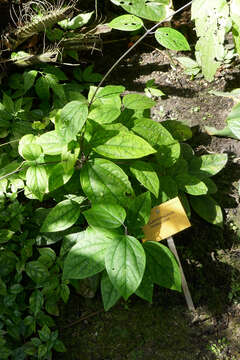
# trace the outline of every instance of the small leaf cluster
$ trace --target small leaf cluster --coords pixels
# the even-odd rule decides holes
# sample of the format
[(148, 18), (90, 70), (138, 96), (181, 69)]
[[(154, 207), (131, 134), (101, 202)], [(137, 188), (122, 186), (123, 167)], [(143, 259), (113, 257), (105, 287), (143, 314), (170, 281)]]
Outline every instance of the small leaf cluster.
[(57, 316), (59, 313), (57, 302), (61, 299), (66, 302), (69, 295), (68, 281), (61, 281), (61, 262), (55, 251), (48, 247), (36, 248), (37, 238), (37, 227), (29, 224), (33, 209), (30, 202), (26, 207), (20, 204), (18, 200), (1, 199), (0, 252), (0, 347), (1, 359), (26, 359), (30, 357), (38, 359), (50, 359), (52, 350), (59, 351), (65, 351), (64, 345), (58, 338), (58, 331), (52, 316)]

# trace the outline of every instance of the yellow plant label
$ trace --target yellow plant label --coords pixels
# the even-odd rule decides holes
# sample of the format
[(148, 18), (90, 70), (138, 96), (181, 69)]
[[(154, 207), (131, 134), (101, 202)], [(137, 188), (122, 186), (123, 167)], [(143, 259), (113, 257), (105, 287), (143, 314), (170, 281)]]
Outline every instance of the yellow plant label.
[(183, 207), (178, 197), (176, 197), (151, 209), (151, 212), (148, 224), (143, 227), (144, 235), (143, 241), (151, 240), (154, 241), (160, 241), (173, 235), (191, 226), (191, 225)]

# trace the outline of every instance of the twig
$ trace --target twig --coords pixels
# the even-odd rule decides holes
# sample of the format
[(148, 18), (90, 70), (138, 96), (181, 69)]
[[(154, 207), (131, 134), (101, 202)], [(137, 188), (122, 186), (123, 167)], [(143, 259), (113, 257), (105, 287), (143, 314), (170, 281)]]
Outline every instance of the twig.
[(180, 12), (192, 4), (192, 1), (190, 1), (172, 14), (168, 16), (163, 20), (159, 22), (145, 32), (133, 45), (133, 46), (128, 49), (112, 66), (107, 72), (99, 83), (93, 94), (93, 95), (89, 103), (88, 108), (90, 108), (97, 93), (99, 89), (105, 81), (110, 74), (121, 61), (148, 35), (157, 28), (164, 22), (169, 19), (173, 16)]
[(104, 311), (102, 308), (101, 310), (99, 310), (97, 311), (84, 316), (77, 320), (69, 324), (62, 327), (60, 328), (63, 329), (68, 328), (73, 326), (83, 321), (100, 313)]

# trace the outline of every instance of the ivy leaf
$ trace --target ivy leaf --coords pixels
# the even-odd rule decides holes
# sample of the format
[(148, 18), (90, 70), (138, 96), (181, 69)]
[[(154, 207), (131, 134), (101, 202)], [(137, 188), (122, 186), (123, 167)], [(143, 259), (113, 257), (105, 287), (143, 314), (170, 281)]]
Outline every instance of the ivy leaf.
[(154, 194), (156, 198), (158, 198), (159, 190), (159, 179), (151, 164), (149, 163), (138, 160), (138, 161), (133, 162), (130, 166), (130, 170), (135, 176), (140, 183), (147, 189)]
[(193, 197), (191, 195), (190, 199), (190, 203), (196, 213), (201, 217), (208, 222), (220, 227), (221, 229), (223, 226), (223, 217), (221, 208), (217, 203), (211, 196), (207, 195), (203, 196)]
[(63, 275), (63, 279), (83, 279), (94, 275), (104, 270), (105, 266), (104, 262), (106, 250), (111, 244), (113, 238), (118, 235), (112, 231), (106, 229), (98, 228), (87, 228), (87, 230), (81, 233), (81, 241), (78, 241), (70, 250), (64, 262)]
[(80, 173), (80, 180), (82, 188), (84, 192), (91, 202), (109, 202), (118, 203), (123, 206), (129, 201), (129, 196), (133, 195), (133, 190), (127, 176), (121, 168), (109, 160), (97, 158), (85, 164)]
[(57, 134), (66, 142), (70, 142), (72, 140), (76, 140), (76, 135), (80, 132), (84, 125), (86, 121), (88, 113), (88, 109), (87, 104), (81, 101), (71, 101), (63, 107), (57, 115), (55, 125)]
[(120, 227), (124, 222), (126, 215), (125, 209), (120, 206), (120, 205), (112, 203), (102, 203), (100, 204), (94, 204), (91, 209), (87, 210), (83, 213), (89, 225), (93, 226), (94, 227), (100, 227), (112, 229)]
[[(53, 208), (51, 210), (46, 217), (40, 230), (42, 232), (53, 232), (62, 231), (70, 227), (78, 220), (80, 213), (81, 210), (79, 204), (73, 200), (67, 199), (68, 200), (64, 200), (59, 203)], [(83, 202), (84, 198), (82, 198)]]
[(131, 159), (140, 158), (152, 154), (156, 152), (147, 142), (138, 136), (134, 135), (130, 133), (119, 133), (119, 134), (108, 139), (103, 143), (99, 145), (95, 146), (93, 144), (93, 150), (99, 154), (113, 159)]
[(178, 264), (173, 254), (167, 247), (163, 245), (158, 242), (152, 241), (148, 241), (143, 244), (143, 247), (146, 253), (146, 270), (152, 280), (152, 282), (164, 287), (174, 290), (181, 291), (181, 276)]
[(135, 238), (130, 236), (122, 235), (117, 235), (113, 240), (111, 244), (108, 248), (106, 252), (105, 261), (106, 268), (109, 278), (113, 285), (119, 292), (126, 301), (130, 295), (134, 293), (140, 284), (144, 273), (146, 260), (144, 251), (142, 246), (139, 241)]
[(150, 109), (151, 108), (157, 103), (146, 96), (139, 94), (128, 94), (123, 97), (123, 104), (125, 108), (136, 110)]
[(42, 201), (44, 195), (47, 189), (48, 185), (48, 179), (46, 171), (43, 165), (35, 165), (34, 166), (30, 166), (27, 170), (26, 175), (26, 184), (30, 191), (41, 201)]
[(104, 308), (105, 311), (108, 311), (111, 307), (115, 305), (118, 300), (120, 299), (121, 295), (113, 285), (109, 278), (109, 277), (106, 271), (105, 270), (102, 274), (101, 281), (101, 291)]
[(192, 175), (196, 176), (200, 179), (202, 179), (216, 175), (219, 171), (221, 171), (226, 164), (228, 160), (228, 155), (226, 154), (208, 154), (210, 155), (205, 155), (198, 157), (194, 157), (191, 161), (189, 165), (189, 171)]
[(186, 39), (180, 32), (172, 28), (166, 27), (160, 27), (162, 28), (158, 28), (155, 32), (155, 37), (159, 44), (168, 49), (179, 51), (189, 51), (191, 50), (187, 40)]
[(125, 15), (119, 16), (115, 18), (109, 23), (108, 24), (111, 28), (124, 31), (134, 31), (140, 29), (143, 25), (143, 21), (139, 18), (133, 15), (127, 14), (129, 15)]

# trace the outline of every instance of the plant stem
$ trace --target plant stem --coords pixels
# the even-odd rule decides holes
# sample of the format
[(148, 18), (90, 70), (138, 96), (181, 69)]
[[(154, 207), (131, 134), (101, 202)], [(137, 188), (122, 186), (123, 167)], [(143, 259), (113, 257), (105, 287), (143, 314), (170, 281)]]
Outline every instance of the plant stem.
[(112, 66), (107, 72), (99, 83), (89, 103), (88, 108), (90, 108), (96, 96), (97, 92), (102, 85), (110, 74), (115, 68), (131, 51), (148, 35), (158, 27), (164, 22), (169, 19), (173, 16), (180, 12), (192, 4), (192, 1), (190, 1), (172, 14), (168, 16), (163, 20), (162, 20), (149, 29), (129, 48)]

